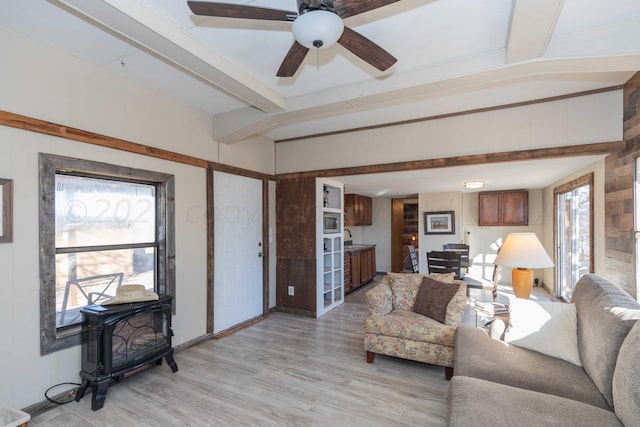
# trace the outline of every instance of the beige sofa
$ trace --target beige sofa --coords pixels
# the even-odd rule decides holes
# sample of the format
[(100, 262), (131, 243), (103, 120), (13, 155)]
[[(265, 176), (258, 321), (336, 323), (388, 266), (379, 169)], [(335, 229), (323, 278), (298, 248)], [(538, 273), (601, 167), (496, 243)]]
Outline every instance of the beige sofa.
[[(364, 324), (364, 348), (367, 354), (367, 363), (373, 363), (375, 354), (379, 354), (418, 361), (445, 367), (445, 374), (447, 379), (451, 377), (454, 358), (454, 339), (456, 328), (460, 324), (466, 305), (466, 282), (453, 279), (453, 275), (427, 275), (408, 273), (389, 273), (382, 279), (381, 283), (366, 293), (369, 315)], [(444, 323), (414, 312), (413, 307), (420, 284), (425, 276), (457, 284), (459, 288), (446, 307), (446, 317)]]
[(638, 364), (640, 347), (640, 305), (620, 288), (603, 278), (595, 275), (585, 275), (578, 282), (572, 296), (577, 318), (577, 351), (582, 366), (492, 338), (483, 330), (468, 326), (458, 328), (455, 339), (455, 368), (449, 391), (449, 425), (459, 427), (484, 425), (553, 426), (640, 426), (640, 369)]

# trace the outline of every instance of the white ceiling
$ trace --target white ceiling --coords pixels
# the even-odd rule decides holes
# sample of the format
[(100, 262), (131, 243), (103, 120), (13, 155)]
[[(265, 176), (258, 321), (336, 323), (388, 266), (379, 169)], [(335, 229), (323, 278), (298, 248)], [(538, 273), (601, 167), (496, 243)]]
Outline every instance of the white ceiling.
[[(381, 8), (345, 19), (345, 24), (380, 45), (398, 59), (396, 65), (381, 73), (339, 45), (308, 54), (300, 70), (291, 78), (276, 78), (275, 73), (292, 43), (291, 23), (193, 16), (184, 0), (4, 0), (0, 1), (0, 27), (50, 45), (114, 73), (118, 73), (212, 114), (215, 118), (214, 139), (231, 144), (253, 135), (262, 135), (275, 140), (512, 103), (608, 87), (625, 83), (640, 67), (640, 0), (403, 0)], [(232, 3), (296, 11), (296, 0), (224, 0)], [(564, 160), (566, 168), (578, 168), (594, 159)], [(532, 163), (530, 173), (546, 169), (553, 162), (545, 161), (544, 167)], [(390, 182), (392, 175), (387, 173), (375, 192), (383, 191), (382, 181)], [(507, 165), (493, 165), (491, 171), (506, 170)], [(474, 174), (467, 168), (464, 180)], [(350, 178), (356, 188), (358, 177)], [(546, 185), (551, 179), (545, 171)]]

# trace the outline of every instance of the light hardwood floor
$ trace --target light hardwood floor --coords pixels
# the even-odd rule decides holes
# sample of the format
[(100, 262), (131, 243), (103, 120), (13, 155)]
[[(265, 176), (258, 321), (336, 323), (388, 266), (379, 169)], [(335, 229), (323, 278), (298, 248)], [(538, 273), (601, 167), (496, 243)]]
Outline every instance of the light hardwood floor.
[(91, 412), (91, 396), (88, 392), (81, 401), (60, 406), (33, 417), (29, 426), (335, 426), (446, 426), (447, 404), (445, 398), (448, 386), (443, 368), (379, 355), (373, 364), (366, 364), (363, 346), (363, 322), (367, 314), (362, 288), (348, 296), (344, 304), (319, 319), (312, 319), (275, 312), (259, 323), (219, 340), (210, 340), (175, 354), (179, 370), (175, 375), (165, 364), (134, 376), (110, 388), (103, 409)]

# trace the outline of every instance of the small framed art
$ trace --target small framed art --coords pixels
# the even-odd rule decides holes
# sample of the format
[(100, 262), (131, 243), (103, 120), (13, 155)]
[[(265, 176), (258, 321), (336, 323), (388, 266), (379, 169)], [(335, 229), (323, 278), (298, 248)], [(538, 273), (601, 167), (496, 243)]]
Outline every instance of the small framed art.
[(454, 211), (441, 211), (437, 212), (424, 212), (424, 232), (426, 235), (449, 234), (455, 234), (455, 217)]

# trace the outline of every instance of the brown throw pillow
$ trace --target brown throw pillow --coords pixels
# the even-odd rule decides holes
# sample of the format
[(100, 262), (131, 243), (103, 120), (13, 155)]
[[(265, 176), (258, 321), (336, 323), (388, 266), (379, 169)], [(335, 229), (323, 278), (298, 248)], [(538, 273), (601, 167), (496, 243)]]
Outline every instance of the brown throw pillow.
[(447, 306), (449, 302), (459, 289), (460, 285), (456, 283), (446, 283), (434, 280), (428, 277), (424, 277), (417, 294), (414, 306), (414, 312), (431, 318), (441, 323), (445, 323)]

